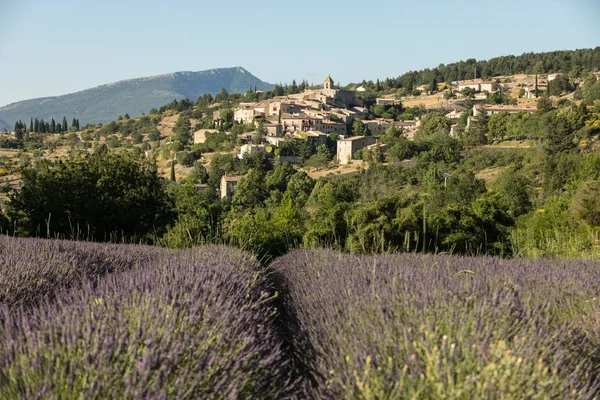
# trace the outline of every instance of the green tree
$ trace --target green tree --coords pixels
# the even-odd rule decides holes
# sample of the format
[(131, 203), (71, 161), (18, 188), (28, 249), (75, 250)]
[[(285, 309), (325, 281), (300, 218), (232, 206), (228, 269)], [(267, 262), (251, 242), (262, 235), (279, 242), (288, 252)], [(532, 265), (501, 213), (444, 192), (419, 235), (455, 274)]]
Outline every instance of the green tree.
[(506, 204), (509, 215), (515, 218), (525, 214), (531, 210), (533, 206), (532, 199), (534, 191), (532, 182), (521, 172), (517, 171), (513, 168), (508, 168), (501, 173), (494, 183), (494, 187), (498, 193), (502, 196), (502, 200)]
[(66, 117), (63, 117), (62, 127), (62, 131), (66, 132), (68, 130), (68, 126)]
[(586, 182), (578, 189), (573, 201), (572, 209), (574, 214), (594, 228), (600, 228), (600, 181), (595, 180)]
[(355, 119), (352, 124), (351, 127), (352, 134), (356, 136), (368, 136), (371, 134), (370, 133), (368, 129), (363, 122), (358, 119)]
[(476, 90), (470, 87), (464, 87), (460, 92), (461, 95), (466, 99), (472, 99), (475, 97), (476, 91)]
[(419, 130), (418, 135), (423, 135), (427, 136), (439, 133), (449, 134), (451, 125), (451, 122), (441, 114), (436, 112), (432, 112), (423, 117), (422, 120), (421, 126)]
[(266, 127), (264, 126), (264, 122), (261, 118), (258, 122), (256, 130), (252, 140), (254, 144), (261, 144), (265, 139), (268, 133)]
[(544, 149), (547, 155), (552, 156), (558, 153), (565, 152), (573, 150), (576, 146), (574, 142), (574, 135), (565, 116), (554, 112), (545, 114), (542, 120), (542, 125), (546, 132)]
[(270, 171), (266, 174), (265, 181), (265, 185), (266, 189), (270, 192), (274, 190), (284, 193), (287, 189), (288, 183), (293, 175), (297, 172), (290, 163), (285, 163), (275, 167), (272, 171)]
[(27, 168), (22, 171), (22, 188), (11, 197), (10, 206), (13, 221), (29, 235), (62, 235), (102, 241), (121, 238), (142, 238), (151, 239), (155, 234), (163, 231), (171, 218), (171, 205), (165, 191), (162, 179), (158, 176), (156, 165), (145, 161), (140, 162), (128, 154), (102, 152), (90, 156), (83, 160), (65, 161), (56, 165), (42, 163), (34, 169)]
[(315, 185), (315, 181), (303, 171), (298, 171), (291, 176), (288, 182), (286, 191), (291, 197), (297, 203), (299, 207), (303, 207), (306, 203)]
[(175, 163), (174, 159), (171, 163), (170, 174), (170, 181), (172, 182), (176, 182), (175, 164)]
[(537, 102), (537, 107), (538, 111), (546, 113), (552, 110), (552, 101), (549, 97), (545, 96), (540, 98), (539, 98)]
[(232, 205), (240, 209), (251, 209), (263, 202), (270, 194), (265, 187), (263, 176), (260, 170), (256, 169), (250, 169), (246, 175), (240, 180), (236, 187), (232, 200)]
[(493, 140), (504, 140), (509, 134), (509, 122), (511, 118), (510, 114), (507, 112), (502, 112), (490, 116), (488, 123), (488, 129), (489, 137)]

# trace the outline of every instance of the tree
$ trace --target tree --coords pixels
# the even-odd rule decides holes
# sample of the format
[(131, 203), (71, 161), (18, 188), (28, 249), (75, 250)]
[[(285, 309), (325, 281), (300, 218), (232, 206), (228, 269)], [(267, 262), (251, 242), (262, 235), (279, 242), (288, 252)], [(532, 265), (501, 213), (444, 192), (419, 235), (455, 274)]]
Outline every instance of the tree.
[(156, 165), (145, 160), (141, 163), (126, 153), (99, 152), (82, 160), (64, 161), (56, 165), (41, 163), (35, 169), (25, 168), (22, 173), (22, 187), (10, 199), (11, 219), (29, 235), (61, 235), (75, 238), (82, 236), (89, 240), (106, 241), (121, 238), (143, 238), (150, 239), (163, 230), (171, 218), (171, 205), (164, 189), (163, 180), (158, 176)]
[(437, 85), (438, 83), (435, 74), (434, 75), (431, 83), (430, 90), (430, 91), (432, 94), (437, 92)]
[(292, 165), (288, 163), (284, 163), (275, 167), (272, 171), (269, 171), (266, 175), (265, 181), (265, 185), (266, 189), (270, 192), (274, 190), (284, 193), (287, 189), (288, 183), (291, 178), (296, 172)]
[(352, 134), (356, 136), (366, 136), (370, 135), (370, 133), (368, 129), (363, 122), (358, 119), (355, 119), (352, 124), (351, 127)]
[(154, 126), (148, 134), (148, 138), (149, 140), (154, 142), (160, 140), (160, 132)]
[(510, 114), (507, 112), (502, 112), (490, 116), (488, 123), (488, 131), (489, 135), (492, 140), (504, 140), (508, 136), (509, 122), (511, 118)]
[(253, 136), (252, 140), (254, 144), (261, 144), (264, 140), (268, 133), (267, 129), (264, 125), (264, 121), (262, 119), (258, 121), (258, 124), (254, 135)]
[(538, 111), (546, 113), (547, 112), (549, 112), (552, 108), (552, 101), (549, 97), (545, 96), (543, 97), (538, 99), (537, 103), (537, 107)]
[(449, 134), (451, 125), (451, 122), (441, 114), (436, 112), (432, 112), (423, 117), (421, 126), (419, 130), (419, 135), (427, 136), (439, 133)]
[(175, 166), (175, 162), (174, 160), (171, 162), (170, 177), (171, 182), (176, 182)]
[(317, 171), (326, 166), (329, 162), (328, 158), (326, 157), (328, 156), (323, 153), (316, 153), (310, 157), (305, 163), (306, 166), (310, 168), (315, 168)]
[(206, 169), (202, 164), (198, 163), (196, 163), (193, 167), (191, 172), (190, 173), (189, 177), (193, 180), (199, 183), (203, 184), (207, 183), (209, 175)]
[(243, 209), (252, 209), (256, 205), (264, 201), (269, 195), (269, 194), (265, 187), (263, 177), (261, 173), (258, 169), (250, 169), (246, 175), (240, 180), (236, 187), (234, 195), (232, 199), (232, 204), (237, 207)]
[(572, 209), (574, 214), (594, 228), (600, 228), (600, 181), (595, 180), (586, 182), (578, 189), (573, 201)]
[(181, 113), (179, 117), (177, 122), (172, 130), (173, 134), (173, 141), (178, 143), (182, 147), (190, 143), (191, 139), (192, 139), (191, 134), (191, 125), (189, 117), (185, 113)]
[(303, 207), (308, 199), (315, 185), (315, 181), (303, 171), (298, 171), (291, 176), (288, 182), (286, 192), (288, 192), (298, 205), (299, 207)]
[(564, 115), (553, 112), (545, 114), (542, 120), (542, 126), (546, 133), (544, 149), (548, 156), (553, 156), (559, 153), (573, 150), (576, 146), (574, 142), (574, 134), (569, 128), (569, 124)]
[(512, 168), (508, 168), (501, 173), (494, 183), (494, 187), (501, 196), (510, 216), (516, 218), (529, 212), (533, 206), (531, 199), (534, 193), (532, 182), (522, 173)]
[(533, 69), (533, 71), (535, 75), (535, 95), (537, 99), (538, 97), (538, 92), (539, 94), (538, 85), (538, 75), (544, 72), (544, 65), (542, 61), (538, 61), (535, 65)]
[(466, 99), (473, 99), (475, 96), (476, 92), (474, 88), (470, 87), (464, 87), (460, 92), (461, 95)]
[(216, 95), (215, 101), (217, 102), (221, 102), (226, 101), (229, 99), (229, 95), (226, 89), (222, 87), (222, 88), (219, 94)]
[(61, 128), (62, 126), (62, 131), (65, 132), (68, 130), (67, 120), (66, 117), (63, 117), (62, 125)]

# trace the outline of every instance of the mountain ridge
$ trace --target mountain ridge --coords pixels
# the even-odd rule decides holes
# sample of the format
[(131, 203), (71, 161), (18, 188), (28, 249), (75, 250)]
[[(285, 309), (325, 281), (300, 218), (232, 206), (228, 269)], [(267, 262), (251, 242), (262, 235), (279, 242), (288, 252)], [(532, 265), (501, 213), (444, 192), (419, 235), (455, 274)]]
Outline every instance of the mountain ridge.
[(104, 123), (114, 120), (120, 115), (127, 113), (133, 117), (150, 111), (176, 99), (188, 98), (194, 100), (206, 93), (215, 95), (224, 88), (231, 93), (239, 93), (247, 91), (250, 87), (268, 91), (273, 88), (272, 84), (262, 81), (240, 66), (235, 67), (211, 69), (202, 71), (180, 71), (164, 74), (122, 80), (105, 84), (75, 92), (57, 96), (42, 97), (11, 103), (0, 108), (0, 129), (9, 129), (14, 122), (21, 120), (27, 123), (30, 118), (61, 119), (65, 115), (69, 121), (74, 117), (79, 119), (84, 124)]

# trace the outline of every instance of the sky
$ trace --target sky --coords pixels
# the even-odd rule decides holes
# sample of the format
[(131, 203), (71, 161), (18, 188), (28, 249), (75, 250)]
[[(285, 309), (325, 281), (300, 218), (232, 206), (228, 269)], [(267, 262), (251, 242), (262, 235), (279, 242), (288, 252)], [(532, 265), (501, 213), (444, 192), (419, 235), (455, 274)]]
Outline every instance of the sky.
[(224, 67), (242, 66), (261, 79), (273, 84), (305, 80), (319, 84), (328, 74), (343, 85), (352, 82), (398, 76), (406, 72), (472, 58), (480, 60), (509, 54), (595, 47), (600, 45), (600, 0), (476, 0), (369, 0), (240, 1), (220, 0), (210, 2), (194, 0), (0, 0), (0, 106), (26, 99), (65, 94), (121, 80), (180, 71), (196, 71)]

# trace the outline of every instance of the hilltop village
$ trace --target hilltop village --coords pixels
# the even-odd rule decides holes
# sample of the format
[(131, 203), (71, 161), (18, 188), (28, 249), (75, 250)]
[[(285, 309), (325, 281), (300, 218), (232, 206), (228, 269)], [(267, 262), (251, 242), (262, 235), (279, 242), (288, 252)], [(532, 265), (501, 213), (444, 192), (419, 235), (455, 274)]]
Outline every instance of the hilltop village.
[[(110, 122), (90, 124), (73, 116), (32, 115), (15, 122), (13, 131), (0, 134), (0, 230), (18, 235), (62, 235), (101, 238), (129, 236), (170, 247), (187, 247), (202, 243), (231, 243), (269, 257), (297, 247), (332, 247), (356, 253), (396, 251), (447, 252), (470, 254), (567, 256), (574, 254), (596, 254), (600, 181), (600, 53), (596, 50), (496, 58), (488, 62), (461, 62), (381, 80), (357, 82), (342, 86), (329, 75), (319, 84), (300, 83), (246, 86), (248, 91), (202, 93), (196, 100), (180, 98), (138, 116), (126, 113)], [(547, 226), (556, 227), (549, 239)]]
[[(434, 91), (425, 86), (418, 87), (414, 95), (397, 99), (391, 96), (375, 98), (373, 106), (385, 109), (402, 106), (404, 101), (414, 102), (426, 97), (439, 97), (439, 105), (426, 108), (422, 104), (419, 112), (413, 119), (389, 118), (382, 117), (370, 118), (368, 106), (360, 96), (367, 90), (362, 85), (352, 90), (337, 88), (331, 75), (325, 79), (321, 88), (308, 89), (300, 93), (279, 97), (257, 102), (241, 102), (233, 111), (233, 118), (236, 123), (253, 125), (256, 129), (239, 135), (242, 144), (238, 156), (240, 158), (247, 154), (274, 151), (289, 139), (304, 140), (315, 149), (332, 141), (336, 142), (333, 162), (339, 165), (363, 164), (364, 154), (373, 151), (384, 154), (388, 148), (379, 138), (391, 129), (412, 141), (421, 124), (421, 120), (427, 112), (440, 111), (451, 124), (450, 135), (455, 137), (459, 119), (472, 107), (463, 130), (467, 130), (474, 118), (483, 113), (489, 116), (500, 113), (532, 113), (537, 110), (535, 94), (540, 95), (548, 90), (548, 83), (560, 74), (551, 74), (544, 80), (539, 80), (536, 86), (531, 77), (515, 82), (488, 81), (480, 79), (452, 82), (452, 86), (441, 85)], [(497, 93), (504, 93), (518, 88), (519, 105), (515, 99), (514, 104), (486, 104), (489, 97)], [(223, 176), (220, 187), (221, 198), (231, 198), (240, 176)], [(194, 144), (200, 144), (218, 130), (200, 129), (194, 133)], [(299, 163), (299, 156), (278, 154), (279, 162)], [(224, 123), (220, 112), (216, 111), (213, 118), (217, 125)]]

